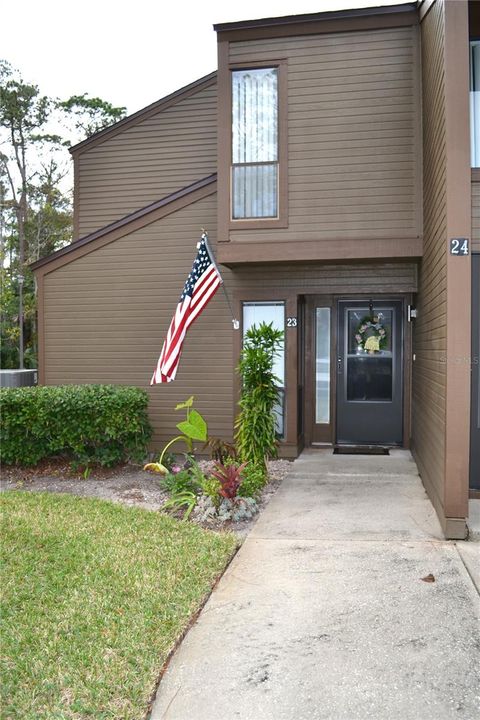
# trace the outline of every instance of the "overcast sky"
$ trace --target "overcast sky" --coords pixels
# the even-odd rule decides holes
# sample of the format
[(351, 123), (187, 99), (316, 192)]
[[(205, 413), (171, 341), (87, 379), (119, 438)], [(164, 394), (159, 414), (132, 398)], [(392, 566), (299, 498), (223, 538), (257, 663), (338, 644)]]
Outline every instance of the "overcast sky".
[(212, 27), (214, 23), (380, 5), (394, 5), (403, 0), (315, 0), (242, 0), (234, 3), (227, 0), (136, 0), (128, 2), (121, 0), (85, 0), (74, 2), (67, 0), (24, 0), (20, 3), (3, 2), (1, 13), (0, 57), (7, 60), (22, 73), (24, 81), (38, 84), (43, 95), (65, 98), (75, 94), (89, 93), (126, 108), (131, 113), (216, 69), (216, 35)]

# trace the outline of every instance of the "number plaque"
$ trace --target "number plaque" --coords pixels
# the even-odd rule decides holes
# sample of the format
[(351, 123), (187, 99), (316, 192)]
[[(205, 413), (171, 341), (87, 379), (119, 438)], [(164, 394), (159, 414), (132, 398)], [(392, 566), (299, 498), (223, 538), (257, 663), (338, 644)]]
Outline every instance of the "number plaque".
[(469, 238), (451, 238), (450, 241), (450, 254), (457, 256), (468, 256), (470, 251), (469, 246)]

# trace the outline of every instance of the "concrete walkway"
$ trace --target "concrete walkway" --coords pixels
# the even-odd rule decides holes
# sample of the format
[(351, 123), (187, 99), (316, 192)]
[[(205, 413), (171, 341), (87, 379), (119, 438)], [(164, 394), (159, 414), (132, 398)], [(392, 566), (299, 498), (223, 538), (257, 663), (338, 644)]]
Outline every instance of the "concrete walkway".
[[(151, 720), (379, 720), (478, 720), (480, 676), (479, 596), (455, 543), (444, 541), (435, 514), (419, 480), (414, 462), (406, 451), (394, 451), (390, 457), (335, 456), (323, 451), (305, 452), (292, 466), (292, 471), (255, 526), (171, 662), (161, 682)], [(432, 573), (436, 582), (421, 581)]]

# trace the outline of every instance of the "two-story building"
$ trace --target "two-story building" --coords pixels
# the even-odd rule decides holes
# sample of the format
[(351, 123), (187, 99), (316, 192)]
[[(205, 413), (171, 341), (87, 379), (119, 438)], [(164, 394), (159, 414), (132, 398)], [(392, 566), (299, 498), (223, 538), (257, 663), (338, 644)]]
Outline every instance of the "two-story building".
[[(424, 0), (418, 3), (230, 23), (218, 25), (218, 70), (71, 148), (75, 171), (74, 243), (34, 265), (38, 282), (40, 377), (44, 384), (103, 382), (137, 385), (149, 389), (155, 448), (163, 445), (177, 419), (172, 407), (193, 393), (213, 435), (231, 438), (239, 387), (235, 369), (245, 329), (263, 319), (285, 330), (284, 350), (276, 368), (280, 379), (278, 419), (282, 455), (294, 458), (304, 446), (397, 446), (410, 448), (447, 537), (464, 538), (470, 485), (480, 487), (479, 322), (480, 288), (480, 15), (477, 3), (460, 0)], [(220, 291), (189, 332), (175, 383), (148, 387), (180, 291), (192, 264), (202, 226), (206, 228), (241, 328), (233, 329), (227, 300)]]

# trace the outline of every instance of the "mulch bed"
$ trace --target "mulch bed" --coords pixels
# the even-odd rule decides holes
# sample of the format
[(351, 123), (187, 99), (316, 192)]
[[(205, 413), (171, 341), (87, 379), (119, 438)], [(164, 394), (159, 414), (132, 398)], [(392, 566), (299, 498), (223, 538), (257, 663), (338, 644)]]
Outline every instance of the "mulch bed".
[[(108, 469), (98, 466), (90, 468), (88, 476), (84, 476), (82, 470), (73, 470), (67, 459), (60, 458), (43, 461), (33, 467), (21, 467), (7, 466), (2, 468), (1, 490), (20, 489), (30, 491), (65, 493), (88, 497), (94, 497), (131, 506), (135, 506), (154, 511), (159, 511), (168, 498), (168, 494), (160, 487), (158, 475), (143, 471), (142, 466), (126, 463)], [(285, 460), (274, 460), (269, 463), (270, 481), (265, 488), (259, 501), (260, 510), (268, 503), (289, 470), (290, 462)], [(244, 536), (255, 522), (256, 517), (250, 521), (225, 525), (224, 529), (231, 530)], [(206, 471), (209, 463), (202, 461)]]

